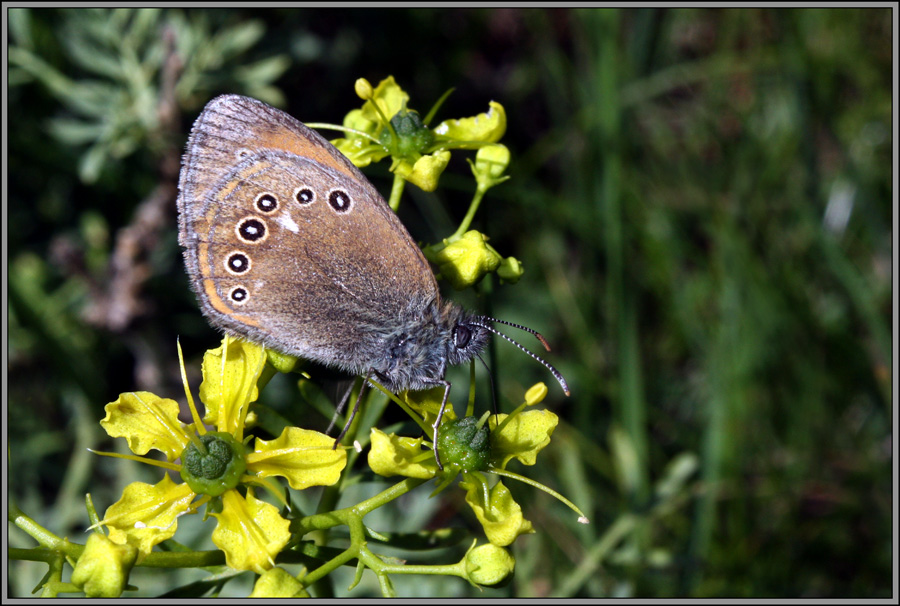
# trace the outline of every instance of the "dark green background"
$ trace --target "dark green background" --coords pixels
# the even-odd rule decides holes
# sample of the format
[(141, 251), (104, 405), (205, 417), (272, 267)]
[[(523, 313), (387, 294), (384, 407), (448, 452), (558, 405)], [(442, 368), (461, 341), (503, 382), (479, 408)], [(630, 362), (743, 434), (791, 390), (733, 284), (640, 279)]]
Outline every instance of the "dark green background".
[[(565, 399), (545, 369), (502, 341), (493, 352), (502, 410), (511, 410), (531, 383), (543, 379), (551, 389), (545, 404), (563, 419), (536, 467), (517, 470), (558, 489), (582, 507), (592, 523), (583, 527), (557, 502), (521, 484), (511, 487), (538, 531), (516, 542), (517, 574), (509, 586), (480, 593), (460, 580), (396, 579), (399, 595), (723, 597), (890, 597), (892, 589), (892, 241), (892, 15), (890, 9), (639, 9), (628, 10), (320, 9), (166, 10), (154, 15), (43, 9), (10, 16), (8, 209), (10, 495), (23, 510), (53, 531), (81, 542), (86, 522), (82, 495), (89, 490), (102, 512), (134, 476), (83, 448), (115, 449), (96, 424), (119, 392), (147, 389), (172, 398), (181, 393), (174, 344), (180, 335), (194, 389), (199, 383), (199, 358), (219, 337), (203, 320), (190, 293), (177, 246), (174, 197), (168, 196), (158, 223), (135, 256), (147, 273), (134, 294), (141, 304), (121, 327), (89, 319), (108, 302), (111, 257), (156, 186), (170, 189), (190, 124), (209, 97), (227, 91), (265, 98), (304, 121), (340, 123), (346, 112), (360, 105), (352, 83), (394, 76), (423, 114), (447, 88), (457, 88), (436, 119), (476, 115), (495, 99), (507, 109), (512, 179), (489, 193), (475, 224), (501, 253), (519, 258), (527, 271), (518, 285), (483, 284), (479, 293), (449, 293), (463, 304), (542, 331), (554, 348), (547, 358), (567, 376), (573, 395)], [(417, 240), (432, 242), (451, 233), (466, 210), (473, 186), (462, 154), (457, 153), (434, 196), (409, 187), (400, 214)], [(156, 119), (163, 88), (159, 59), (143, 53), (179, 18), (210, 52), (197, 83), (175, 95), (169, 127)], [(27, 595), (46, 569), (18, 562), (10, 567), (12, 595)], [(434, 526), (472, 524), (458, 496), (433, 513)], [(673, 460), (698, 468), (667, 497), (659, 490)], [(111, 70), (126, 52), (140, 57), (148, 73)], [(260, 35), (244, 48), (227, 32), (250, 22)], [(386, 162), (365, 170), (382, 193), (390, 189)], [(273, 406), (294, 400), (288, 380), (271, 386)], [(274, 80), (253, 63), (276, 56), (286, 63)], [(164, 573), (155, 570), (140, 595), (162, 594)], [(53, 70), (98, 91), (53, 85)], [(353, 596), (379, 595), (370, 575)], [(377, 521), (387, 531), (404, 516), (398, 510)], [(10, 545), (31, 546), (30, 540), (11, 526)], [(103, 35), (103, 22), (122, 23), (119, 36)], [(323, 430), (328, 420), (312, 413), (309, 425)]]

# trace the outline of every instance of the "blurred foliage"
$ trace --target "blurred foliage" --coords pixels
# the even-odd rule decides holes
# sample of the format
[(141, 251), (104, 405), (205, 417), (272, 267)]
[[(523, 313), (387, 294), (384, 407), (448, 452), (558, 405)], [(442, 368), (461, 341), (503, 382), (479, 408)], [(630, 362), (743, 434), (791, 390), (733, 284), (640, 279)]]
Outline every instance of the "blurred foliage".
[[(892, 291), (892, 37), (890, 9), (696, 9), (570, 10), (466, 9), (280, 9), (9, 9), (8, 241), (9, 255), (9, 411), (10, 495), (21, 508), (58, 533), (76, 537), (87, 526), (82, 495), (90, 490), (98, 506), (110, 504), (136, 471), (86, 454), (85, 447), (104, 447), (97, 425), (104, 404), (135, 388), (176, 394), (180, 381), (172, 354), (176, 335), (194, 362), (218, 340), (200, 315), (187, 284), (176, 240), (174, 197), (165, 207), (164, 228), (146, 252), (134, 316), (117, 330), (86, 320), (115, 267), (116, 245), (156, 185), (172, 178), (191, 122), (207, 99), (224, 92), (247, 94), (280, 106), (304, 121), (336, 122), (357, 103), (352, 83), (392, 75), (418, 99), (434, 99), (456, 86), (446, 105), (454, 115), (475, 115), (495, 98), (507, 108), (512, 177), (484, 206), (479, 228), (492, 236), (492, 245), (521, 259), (526, 271), (518, 286), (485, 286), (483, 296), (459, 302), (540, 330), (555, 347), (548, 359), (565, 374), (574, 395), (554, 400), (562, 419), (546, 459), (530, 475), (561, 490), (587, 511), (592, 525), (580, 526), (551, 500), (536, 496), (525, 511), (539, 532), (516, 545), (517, 575), (510, 585), (478, 596), (891, 597), (892, 585)], [(419, 241), (452, 231), (466, 207), (468, 177), (454, 181), (450, 169), (443, 181), (460, 199), (413, 192), (399, 213)], [(503, 406), (519, 400), (524, 387), (546, 378), (543, 368), (501, 342), (490, 352)], [(435, 500), (415, 502), (380, 525), (473, 523)], [(417, 577), (397, 586), (399, 595), (471, 595), (454, 580)], [(36, 563), (12, 564), (9, 594), (26, 596), (44, 572)], [(274, 404), (287, 408), (298, 398), (293, 384), (273, 385)], [(366, 169), (382, 192), (389, 187), (385, 166)], [(202, 579), (198, 572), (172, 576), (173, 585)], [(28, 545), (26, 537), (10, 526), (10, 545)], [(352, 595), (378, 592), (365, 579)], [(310, 412), (309, 423), (321, 430), (328, 421)]]

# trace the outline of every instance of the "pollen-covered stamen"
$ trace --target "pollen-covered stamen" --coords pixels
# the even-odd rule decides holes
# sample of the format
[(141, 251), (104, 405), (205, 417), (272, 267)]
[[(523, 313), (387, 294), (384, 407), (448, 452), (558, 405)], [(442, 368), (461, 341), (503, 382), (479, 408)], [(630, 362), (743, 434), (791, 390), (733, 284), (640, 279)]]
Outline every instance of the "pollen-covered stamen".
[(219, 496), (227, 490), (235, 488), (246, 470), (246, 448), (230, 434), (221, 432), (210, 432), (198, 437), (206, 452), (202, 451), (193, 441), (186, 447), (181, 456), (182, 462), (181, 477), (195, 493)]

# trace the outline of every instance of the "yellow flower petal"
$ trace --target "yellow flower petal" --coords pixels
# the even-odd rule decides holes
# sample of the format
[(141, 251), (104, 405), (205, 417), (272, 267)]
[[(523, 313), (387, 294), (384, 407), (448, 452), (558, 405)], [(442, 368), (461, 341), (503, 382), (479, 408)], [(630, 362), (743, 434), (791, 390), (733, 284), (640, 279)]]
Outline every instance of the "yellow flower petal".
[(179, 405), (174, 400), (161, 398), (149, 392), (133, 392), (120, 395), (118, 399), (105, 407), (106, 417), (101, 421), (101, 425), (111, 437), (125, 437), (132, 452), (142, 456), (154, 448), (164, 453), (169, 461), (173, 461), (179, 457), (189, 439), (178, 419)]
[(520, 535), (534, 532), (532, 524), (523, 517), (521, 507), (514, 501), (510, 492), (501, 482), (497, 484), (485, 494), (485, 486), (481, 482), (473, 481), (472, 475), (467, 475), (465, 481), (459, 484), (467, 489), (466, 500), (472, 508), (482, 526), (489, 541), (493, 544), (499, 546), (506, 546), (510, 544)]
[[(264, 348), (258, 345), (226, 336), (223, 340), (223, 345), (213, 350), (208, 350), (204, 356), (202, 371), (204, 379), (200, 387), (200, 398), (207, 408), (204, 421), (217, 426), (219, 431), (234, 434), (238, 440), (242, 439), (243, 423), (247, 406), (258, 398), (258, 391), (256, 383), (264, 367), (267, 358)], [(223, 351), (227, 347), (227, 356), (223, 359)]]
[(488, 112), (472, 117), (446, 120), (437, 126), (433, 132), (441, 138), (453, 140), (452, 148), (473, 149), (481, 147), (485, 143), (494, 143), (500, 140), (505, 133), (506, 125), (506, 115), (503, 106), (491, 100)]
[(218, 525), (212, 536), (213, 543), (224, 552), (228, 566), (237, 570), (252, 570), (261, 574), (274, 566), (274, 559), (290, 539), (289, 522), (280, 516), (277, 508), (254, 497), (251, 489), (243, 498), (235, 489), (222, 494), (223, 512), (211, 514), (218, 519)]
[[(413, 411), (421, 415), (427, 425), (433, 426), (439, 412), (445, 389), (442, 385), (431, 389), (412, 392), (408, 392), (403, 395), (404, 400)], [(454, 420), (457, 418), (454, 410), (452, 404), (448, 401), (442, 422)]]
[(362, 107), (362, 117), (368, 120), (375, 122), (383, 123), (381, 116), (375, 109), (372, 103), (376, 103), (386, 119), (389, 120), (397, 113), (401, 110), (406, 108), (410, 96), (396, 83), (393, 76), (389, 76), (381, 81), (375, 89), (370, 100), (365, 102)]
[[(349, 131), (344, 137), (335, 139), (330, 142), (358, 167), (362, 168), (387, 156), (388, 152), (378, 143)], [(361, 109), (355, 109), (348, 112), (343, 121), (343, 126), (355, 130), (375, 135), (380, 131), (381, 123), (365, 117)]]
[(489, 421), (492, 432), (492, 460), (495, 466), (503, 468), (512, 458), (516, 458), (525, 465), (534, 465), (538, 452), (548, 445), (552, 434), (558, 422), (558, 417), (552, 412), (545, 410), (534, 410), (522, 412), (516, 415), (498, 431), (493, 431), (497, 426), (502, 424), (508, 415), (503, 414), (491, 416)]
[(299, 490), (316, 485), (331, 485), (337, 482), (346, 464), (346, 451), (342, 448), (333, 449), (334, 439), (319, 432), (293, 427), (286, 427), (280, 437), (269, 441), (257, 439), (254, 453), (247, 454), (248, 470), (260, 477), (277, 476), (285, 477), (292, 488)]
[(434, 191), (437, 187), (439, 178), (448, 165), (451, 155), (449, 151), (438, 151), (432, 154), (422, 156), (411, 166), (408, 161), (401, 161), (395, 169), (395, 173), (400, 175), (407, 181), (414, 184), (424, 191)]
[(426, 452), (422, 448), (423, 438), (411, 438), (397, 436), (393, 434), (388, 435), (376, 428), (372, 428), (370, 435), (371, 444), (368, 459), (369, 466), (376, 473), (385, 477), (400, 475), (413, 478), (428, 479), (435, 476), (437, 469), (433, 456), (429, 456), (423, 459), (422, 454)]
[(135, 482), (126, 487), (120, 500), (108, 508), (102, 522), (109, 530), (109, 539), (118, 544), (128, 544), (138, 549), (142, 557), (149, 553), (155, 545), (173, 536), (177, 528), (177, 518), (186, 513), (191, 513), (191, 504), (196, 495), (186, 484), (176, 484), (166, 475), (157, 485)]

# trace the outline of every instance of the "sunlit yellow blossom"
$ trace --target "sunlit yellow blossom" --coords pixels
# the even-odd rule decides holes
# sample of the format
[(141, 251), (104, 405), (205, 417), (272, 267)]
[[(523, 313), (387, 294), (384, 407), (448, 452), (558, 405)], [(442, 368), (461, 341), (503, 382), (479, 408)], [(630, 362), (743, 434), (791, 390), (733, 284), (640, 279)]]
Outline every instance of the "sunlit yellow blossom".
[(435, 252), (425, 251), (429, 260), (438, 265), (441, 275), (448, 280), (455, 289), (460, 290), (478, 283), (485, 275), (497, 269), (501, 262), (501, 257), (487, 242), (487, 236), (475, 230), (470, 230), (457, 239)]
[[(522, 412), (521, 408), (540, 402), (547, 393), (546, 385), (538, 384), (529, 389), (524, 403), (511, 415), (491, 415), (487, 420), (490, 431), (490, 452), (487, 466), (481, 471), (465, 469), (443, 447), (440, 454), (445, 469), (439, 470), (430, 450), (433, 446), (420, 437), (416, 439), (387, 434), (373, 427), (370, 434), (371, 446), (367, 461), (374, 472), (385, 477), (397, 475), (420, 479), (439, 478), (442, 486), (446, 486), (457, 474), (462, 473), (461, 487), (467, 491), (466, 499), (481, 523), (490, 542), (499, 546), (509, 545), (518, 535), (533, 532), (532, 524), (523, 517), (521, 508), (513, 499), (508, 489), (500, 481), (492, 487), (488, 485), (486, 474), (496, 474), (525, 481), (557, 497), (580, 514), (577, 508), (562, 496), (545, 487), (505, 470), (507, 463), (514, 458), (527, 465), (534, 465), (537, 455), (548, 443), (559, 419), (552, 412), (544, 410)], [(422, 392), (423, 401), (419, 404), (407, 398), (407, 403), (413, 412), (422, 415), (423, 423), (432, 423), (434, 418), (434, 393)], [(448, 406), (441, 429), (446, 432), (451, 425), (463, 427), (452, 413), (452, 407)], [(473, 436), (478, 440), (474, 425), (469, 422), (459, 436)], [(465, 461), (474, 460), (463, 448), (461, 455)]]
[[(374, 87), (363, 78), (356, 81), (354, 88), (358, 96), (365, 101), (361, 108), (351, 110), (344, 118), (343, 125), (347, 131), (345, 136), (331, 142), (359, 168), (389, 156), (392, 160), (391, 171), (426, 191), (432, 191), (437, 188), (439, 178), (449, 162), (451, 149), (478, 149), (495, 143), (504, 135), (506, 128), (506, 116), (504, 108), (498, 102), (491, 102), (487, 112), (471, 117), (445, 120), (432, 130), (416, 111), (408, 108), (409, 96), (396, 82), (390, 75)], [(434, 114), (437, 105), (428, 115)]]
[[(181, 473), (188, 483), (176, 484), (166, 475), (156, 486), (137, 482), (126, 487), (120, 500), (108, 508), (101, 524), (108, 528), (110, 542), (133, 546), (143, 558), (155, 545), (175, 535), (179, 516), (193, 512), (216, 497), (222, 501), (213, 513), (218, 523), (211, 539), (224, 552), (229, 566), (262, 572), (274, 565), (274, 559), (290, 539), (289, 521), (281, 517), (278, 508), (255, 498), (249, 484), (269, 488), (266, 478), (281, 475), (295, 489), (334, 484), (346, 464), (346, 451), (332, 448), (333, 439), (314, 431), (287, 427), (276, 440), (257, 440), (252, 451), (242, 441), (250, 405), (258, 396), (257, 382), (268, 358), (263, 347), (225, 337), (222, 346), (205, 354), (200, 396), (207, 409), (205, 420), (216, 428), (213, 432), (196, 423), (185, 427), (178, 421), (178, 403), (144, 392), (125, 394), (107, 406), (103, 426), (112, 436), (125, 437), (135, 454), (145, 454), (151, 449), (161, 450), (170, 462), (143, 461)], [(186, 386), (189, 404), (195, 419), (199, 419)], [(181, 456), (183, 465), (172, 463)]]

